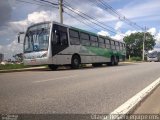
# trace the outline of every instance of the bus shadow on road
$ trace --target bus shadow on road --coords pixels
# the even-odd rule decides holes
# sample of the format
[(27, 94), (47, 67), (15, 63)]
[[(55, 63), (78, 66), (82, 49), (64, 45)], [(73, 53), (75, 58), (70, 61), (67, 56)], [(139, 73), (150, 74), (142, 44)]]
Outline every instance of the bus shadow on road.
[(78, 70), (84, 70), (97, 69), (108, 68), (110, 68), (108, 69), (113, 68), (126, 66), (137, 65), (136, 63), (121, 63), (118, 65), (114, 66), (110, 66), (103, 64), (102, 66), (94, 67), (90, 64), (84, 65), (81, 66), (81, 67), (77, 69), (73, 69), (69, 66), (59, 66), (57, 70), (52, 70), (48, 68), (40, 69), (36, 69), (31, 71), (36, 71), (34, 72), (38, 71), (36, 72), (41, 71), (48, 71), (52, 72), (57, 71), (70, 71), (75, 70), (73, 71)]

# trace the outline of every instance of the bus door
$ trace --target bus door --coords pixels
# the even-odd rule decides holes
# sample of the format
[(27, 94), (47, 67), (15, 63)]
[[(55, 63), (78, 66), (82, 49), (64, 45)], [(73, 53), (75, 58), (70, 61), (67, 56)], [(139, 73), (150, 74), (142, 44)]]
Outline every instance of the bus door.
[(69, 46), (68, 43), (67, 28), (65, 27), (54, 24), (53, 26), (52, 35), (52, 56), (56, 55), (57, 54), (58, 54)]

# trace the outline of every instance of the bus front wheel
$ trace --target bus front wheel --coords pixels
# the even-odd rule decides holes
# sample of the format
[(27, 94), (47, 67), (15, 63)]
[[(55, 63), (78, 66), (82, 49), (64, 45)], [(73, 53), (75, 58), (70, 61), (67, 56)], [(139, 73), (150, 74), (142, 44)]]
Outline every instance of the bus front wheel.
[(75, 55), (72, 57), (71, 66), (73, 69), (78, 69), (81, 63), (80, 58), (78, 55)]

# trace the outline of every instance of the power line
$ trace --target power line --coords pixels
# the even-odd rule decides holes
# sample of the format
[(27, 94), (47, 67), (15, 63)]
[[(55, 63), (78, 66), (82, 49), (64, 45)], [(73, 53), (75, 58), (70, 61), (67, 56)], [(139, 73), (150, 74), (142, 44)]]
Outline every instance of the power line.
[[(98, 26), (99, 27), (103, 28), (103, 29), (111, 32), (112, 33), (117, 34), (117, 32), (112, 31), (114, 30), (107, 29), (109, 28), (113, 29), (115, 30), (115, 29), (109, 26), (105, 25), (103, 25), (105, 24), (101, 22), (96, 19), (95, 18), (88, 15), (78, 10), (73, 8), (67, 3), (66, 5), (66, 3), (62, 5), (64, 6), (64, 7), (72, 12), (76, 14), (82, 18), (84, 18), (82, 19), (88, 22), (92, 23)], [(50, 4), (53, 6), (58, 5), (58, 4), (45, 0), (34, 0), (32, 1), (37, 1), (35, 2), (39, 1)], [(90, 27), (91, 27), (91, 26), (86, 23), (82, 21), (81, 22)], [(23, 2), (30, 3), (32, 2), (23, 1)], [(93, 26), (92, 28), (97, 30), (97, 28), (93, 28)], [(69, 15), (72, 16), (73, 18), (73, 15)], [(18, 0), (21, 1), (23, 0)], [(69, 14), (68, 12), (67, 14)], [(80, 21), (79, 19), (78, 21)], [(105, 27), (109, 27), (107, 28)], [(123, 36), (122, 34), (121, 36)]]
[[(105, 26), (109, 28), (111, 28), (109, 29), (105, 28), (104, 25), (104, 23), (102, 23), (93, 17), (90, 16), (78, 10), (76, 10), (73, 8), (66, 2), (64, 6), (66, 8), (80, 16), (84, 19), (87, 19), (89, 21), (104, 29), (113, 33), (116, 34), (116, 32), (112, 31), (114, 30), (115, 29), (109, 26)], [(45, 0), (38, 0), (40, 1), (54, 5), (58, 5), (58, 4)], [(91, 18), (93, 21), (90, 20)], [(112, 30), (109, 30), (111, 29), (114, 29)], [(89, 20), (88, 19), (86, 18), (89, 18)]]
[(66, 14), (80, 22), (89, 27), (96, 30), (96, 31), (100, 31), (96, 28), (94, 28), (94, 27), (87, 24), (83, 21), (80, 20), (76, 17), (70, 14), (65, 11), (64, 11)]
[[(78, 15), (89, 21), (94, 24), (102, 28), (115, 34), (117, 33), (112, 30), (106, 28), (104, 24), (103, 26), (102, 23), (101, 23), (90, 16), (76, 9), (76, 10), (73, 8), (65, 4), (64, 3), (64, 7)], [(89, 18), (91, 19), (88, 19)], [(107, 27), (108, 27), (108, 26), (107, 25)], [(113, 28), (112, 27), (112, 29), (113, 29)]]
[(111, 11), (112, 12), (118, 16), (119, 20), (126, 22), (131, 26), (134, 27), (132, 26), (137, 26), (135, 27), (142, 29), (143, 30), (145, 29), (137, 24), (138, 23), (133, 22), (127, 18), (123, 15), (118, 12), (111, 6), (107, 3), (106, 3), (102, 0), (95, 0), (97, 1), (104, 7), (100, 7), (103, 9), (109, 12), (110, 9)]
[[(107, 3), (102, 0), (98, 0), (94, 1), (94, 5), (95, 4), (102, 9), (106, 11), (112, 15), (115, 15), (113, 16), (118, 17), (118, 19), (125, 22), (129, 25), (133, 27), (139, 28), (143, 30), (143, 27), (139, 26), (137, 23), (133, 22), (127, 18), (123, 15), (118, 12), (111, 6)], [(93, 1), (91, 0), (90, 0), (92, 3)]]
[(50, 6), (52, 5), (47, 3), (37, 0), (31, 0), (37, 3), (42, 3), (43, 4), (50, 5)]
[[(63, 8), (64, 7), (69, 10), (73, 12), (79, 16), (83, 18), (84, 21), (84, 19), (88, 21), (89, 21), (89, 22), (94, 24), (106, 30), (111, 32), (112, 33), (116, 34), (117, 32), (112, 31), (115, 30), (115, 29), (111, 27), (106, 25), (104, 27), (104, 23), (101, 22), (96, 19), (95, 18), (88, 15), (76, 9), (75, 9), (72, 7), (66, 2), (63, 4)], [(41, 1), (46, 2), (51, 4), (54, 5), (56, 4), (45, 0), (38, 0)], [(111, 29), (108, 29), (109, 27)], [(114, 30), (109, 30), (112, 29)], [(106, 28), (107, 26), (108, 28)], [(85, 24), (86, 26), (86, 23)]]
[(46, 3), (48, 3), (54, 5), (60, 5), (58, 3), (54, 3), (46, 0), (38, 0)]
[[(52, 5), (47, 4), (43, 5), (45, 4), (41, 4), (33, 2), (21, 0), (16, 0), (16, 1), (24, 3), (37, 5), (39, 6), (43, 6), (47, 7), (45, 6), (52, 7)], [(57, 7), (55, 6), (55, 8), (59, 8)]]
[[(91, 19), (92, 19), (98, 23), (101, 23), (99, 24), (104, 25), (104, 23), (103, 23), (95, 18), (96, 17), (92, 17), (83, 12), (80, 11), (76, 9), (77, 13), (78, 12), (86, 16)], [(105, 26), (112, 29), (112, 30), (116, 30), (110, 26), (106, 25)], [(68, 6), (73, 9), (75, 10), (73, 7), (70, 6), (72, 5), (66, 4)], [(66, 3), (67, 3), (67, 2), (66, 1)]]

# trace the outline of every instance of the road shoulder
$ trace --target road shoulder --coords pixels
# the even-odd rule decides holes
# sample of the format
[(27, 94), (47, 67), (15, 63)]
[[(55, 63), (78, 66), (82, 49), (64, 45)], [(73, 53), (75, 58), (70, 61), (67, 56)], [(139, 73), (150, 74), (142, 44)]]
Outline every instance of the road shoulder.
[(159, 86), (154, 90), (156, 91), (152, 91), (154, 92), (143, 102), (141, 104), (135, 111), (134, 114), (160, 114), (160, 86)]

